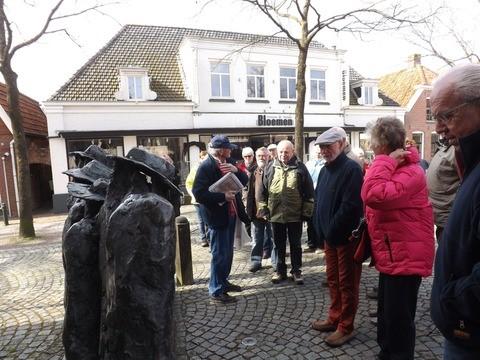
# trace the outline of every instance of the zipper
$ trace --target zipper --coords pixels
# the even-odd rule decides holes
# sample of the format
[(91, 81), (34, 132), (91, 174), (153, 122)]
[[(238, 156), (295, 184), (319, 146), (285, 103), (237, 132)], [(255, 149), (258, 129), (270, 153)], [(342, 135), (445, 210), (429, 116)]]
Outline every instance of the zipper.
[(394, 262), (393, 257), (390, 241), (387, 234), (384, 235), (384, 240), (387, 246), (389, 254), (390, 260), (392, 263)]

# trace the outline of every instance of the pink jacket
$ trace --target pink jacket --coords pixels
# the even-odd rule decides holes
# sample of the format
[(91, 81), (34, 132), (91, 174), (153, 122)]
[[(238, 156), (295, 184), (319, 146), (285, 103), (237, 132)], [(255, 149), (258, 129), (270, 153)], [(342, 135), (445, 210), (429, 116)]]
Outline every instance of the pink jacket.
[(419, 158), (417, 150), (408, 148), (412, 153), (406, 156), (406, 162), (397, 167), (397, 162), (388, 155), (378, 155), (366, 174), (361, 193), (362, 198), (366, 207), (366, 215), (375, 265), (378, 271), (390, 275), (419, 275), (423, 277), (431, 275), (434, 256), (433, 211), (428, 199), (428, 194), (424, 170), (418, 165)]

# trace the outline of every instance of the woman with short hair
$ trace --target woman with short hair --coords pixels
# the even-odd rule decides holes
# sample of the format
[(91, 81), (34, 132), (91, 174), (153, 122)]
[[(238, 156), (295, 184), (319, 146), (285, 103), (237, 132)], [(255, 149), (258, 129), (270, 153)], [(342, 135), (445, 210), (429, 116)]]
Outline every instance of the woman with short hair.
[(401, 121), (392, 117), (384, 117), (371, 124), (369, 131), (371, 135), (371, 147), (376, 157), (365, 176), (361, 194), (364, 204), (375, 267), (380, 273), (379, 280), (377, 338), (380, 349), (379, 359), (414, 359), (415, 333), (415, 325), (414, 320), (421, 277), (431, 276), (434, 256), (433, 213), (429, 202), (425, 176), (422, 168), (418, 166), (419, 154), (415, 147), (404, 149), (406, 132)]

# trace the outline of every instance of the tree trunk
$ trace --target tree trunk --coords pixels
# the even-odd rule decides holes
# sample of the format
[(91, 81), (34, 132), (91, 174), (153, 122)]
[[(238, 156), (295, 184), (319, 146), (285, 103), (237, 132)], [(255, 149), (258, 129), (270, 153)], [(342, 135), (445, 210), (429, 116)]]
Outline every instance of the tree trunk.
[(299, 46), (299, 51), (297, 69), (297, 77), (296, 88), (297, 98), (295, 114), (295, 151), (298, 158), (303, 162), (304, 148), (304, 110), (305, 106), (306, 84), (305, 77), (306, 67), (306, 63), (308, 51), (308, 46)]
[(9, 114), (12, 124), (12, 130), (14, 142), (15, 157), (18, 173), (18, 187), (19, 197), (18, 201), (19, 205), (18, 209), (20, 222), (19, 229), (19, 236), (31, 238), (35, 237), (35, 232), (33, 224), (31, 196), (31, 181), (26, 140), (23, 125), (23, 118), (20, 111), (19, 92), (17, 84), (17, 75), (13, 70), (10, 63), (4, 60), (1, 69), (3, 75), (6, 83), (7, 91), (7, 100), (9, 108)]

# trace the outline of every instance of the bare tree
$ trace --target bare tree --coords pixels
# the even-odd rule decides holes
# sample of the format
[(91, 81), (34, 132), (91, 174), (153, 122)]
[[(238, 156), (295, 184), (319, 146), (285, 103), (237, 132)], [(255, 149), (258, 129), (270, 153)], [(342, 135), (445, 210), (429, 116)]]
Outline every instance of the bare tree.
[[(317, 0), (237, 0), (237, 1), (250, 4), (259, 10), (282, 32), (297, 45), (299, 51), (297, 65), (295, 125), (295, 150), (298, 157), (303, 158), (304, 140), (304, 114), (306, 87), (305, 76), (306, 62), (310, 44), (317, 34), (324, 29), (340, 32), (349, 32), (361, 36), (376, 31), (387, 31), (396, 30), (410, 25), (424, 22), (428, 16), (422, 16), (411, 7), (405, 7), (401, 5), (401, 1), (389, 1), (383, 0), (371, 2), (358, 8), (341, 12), (337, 14), (327, 14), (320, 8), (321, 2)], [(216, 0), (206, 0), (202, 8), (211, 3)]]
[[(8, 15), (9, 9), (4, 0), (0, 0), (0, 71), (5, 80), (7, 92), (7, 99), (12, 126), (16, 164), (18, 170), (19, 214), (20, 221), (19, 232), (19, 237), (35, 237), (35, 232), (33, 224), (31, 194), (31, 185), (27, 146), (19, 100), (20, 93), (17, 84), (18, 76), (12, 66), (12, 59), (18, 51), (33, 44), (45, 35), (55, 33), (63, 33), (73, 40), (69, 33), (67, 28), (62, 25), (66, 19), (84, 14), (91, 11), (101, 12), (101, 8), (112, 3), (90, 2), (89, 6), (66, 13), (61, 13), (65, 0), (55, 0), (49, 12), (37, 33), (25, 40), (19, 41), (18, 29), (13, 21)], [(31, 6), (35, 5), (31, 2), (24, 2)]]
[(425, 56), (436, 58), (447, 66), (452, 67), (459, 63), (465, 62), (476, 63), (480, 63), (480, 55), (479, 50), (473, 39), (468, 38), (468, 33), (476, 37), (476, 32), (464, 29), (457, 21), (450, 17), (452, 11), (446, 12), (437, 13), (422, 24), (412, 24), (407, 35), (405, 37), (409, 42), (417, 46), (423, 50)]

